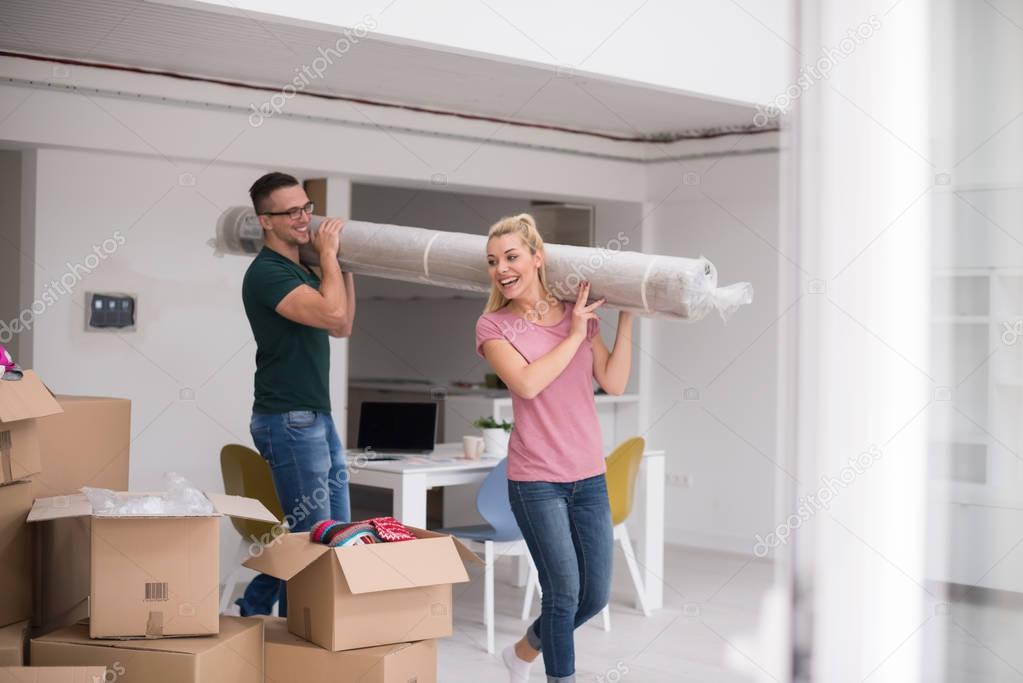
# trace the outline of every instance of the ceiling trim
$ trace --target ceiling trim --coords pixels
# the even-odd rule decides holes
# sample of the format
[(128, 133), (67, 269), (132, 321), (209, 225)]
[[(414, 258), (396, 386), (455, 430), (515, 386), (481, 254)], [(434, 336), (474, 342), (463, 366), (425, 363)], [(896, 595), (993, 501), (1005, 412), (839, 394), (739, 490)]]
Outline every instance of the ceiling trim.
[[(587, 136), (613, 142), (656, 145), (695, 140), (704, 140), (734, 135), (753, 135), (778, 132), (777, 121), (769, 121), (768, 125), (758, 126), (754, 124), (734, 125), (630, 136), (546, 123), (505, 118), (489, 115), (436, 108), (307, 90), (303, 90), (294, 96), (400, 110), (433, 116), (440, 116), (576, 135)], [(242, 81), (135, 66), (12, 51), (0, 49), (0, 57), (4, 57), (69, 66), (80, 66), (110, 71), (163, 77), (181, 80), (263, 92), (280, 93), (282, 88)], [(602, 158), (630, 158), (611, 155)], [(301, 118), (317, 118), (297, 115)]]

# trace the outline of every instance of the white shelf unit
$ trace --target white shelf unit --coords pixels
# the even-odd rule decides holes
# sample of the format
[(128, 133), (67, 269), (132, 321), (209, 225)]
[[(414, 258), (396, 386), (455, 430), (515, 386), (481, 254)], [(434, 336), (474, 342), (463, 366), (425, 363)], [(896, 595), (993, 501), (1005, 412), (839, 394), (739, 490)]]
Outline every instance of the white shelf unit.
[(1023, 508), (1023, 469), (1021, 463), (1020, 419), (1023, 415), (1023, 291), (1023, 270), (991, 267), (940, 270), (935, 272), (933, 282), (933, 366), (946, 393), (937, 393), (932, 416), (932, 478), (948, 484), (955, 502), (982, 503), (1014, 495)]
[(991, 267), (935, 270), (933, 281), (932, 366), (941, 389), (932, 405), (930, 451), (931, 472), (929, 513), (934, 520), (943, 520), (947, 554), (929, 565), (930, 578), (956, 583), (1023, 592), (1023, 574), (1014, 570), (988, 571), (1011, 546), (1005, 543), (1023, 536), (1023, 269)]

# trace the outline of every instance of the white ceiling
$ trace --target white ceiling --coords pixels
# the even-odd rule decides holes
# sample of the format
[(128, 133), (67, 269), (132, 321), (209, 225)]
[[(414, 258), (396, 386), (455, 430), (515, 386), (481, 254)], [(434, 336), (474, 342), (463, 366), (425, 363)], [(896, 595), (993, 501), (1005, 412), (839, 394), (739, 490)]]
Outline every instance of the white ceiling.
[[(629, 136), (672, 136), (722, 127), (751, 127), (753, 107), (586, 75), (560, 74), (546, 68), (404, 44), (366, 36), (308, 86), (307, 90)], [(324, 49), (334, 46), (341, 33), (268, 21), (265, 17), (238, 16), (133, 0), (5, 0), (0, 7), (0, 50), (88, 60), (245, 82), (278, 88), (289, 82)]]

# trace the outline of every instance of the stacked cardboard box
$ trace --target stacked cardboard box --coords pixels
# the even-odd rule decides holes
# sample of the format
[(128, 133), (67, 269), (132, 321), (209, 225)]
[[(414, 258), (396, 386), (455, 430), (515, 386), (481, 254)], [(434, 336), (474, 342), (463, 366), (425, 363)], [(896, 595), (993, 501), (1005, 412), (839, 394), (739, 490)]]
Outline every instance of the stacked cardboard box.
[(286, 618), (268, 618), (265, 627), (264, 661), (266, 681), (274, 683), (394, 683), (436, 683), (437, 659), (437, 640), (429, 640), (334, 652), (324, 649), (289, 632)]
[(222, 515), (277, 522), (259, 501), (207, 492), (214, 514), (171, 517), (97, 517), (79, 489), (84, 486), (124, 491), (129, 486), (130, 402), (124, 399), (52, 395), (31, 370), (18, 382), (0, 382), (0, 556), (0, 582), (6, 597), (0, 604), (0, 667), (22, 666), (30, 624), (34, 635), (30, 650), (31, 669), (0, 669), (0, 680), (45, 681), (194, 682), (264, 683), (264, 657), (267, 680), (308, 682), (429, 683), (436, 682), (436, 640), (452, 634), (452, 584), (469, 581), (463, 562), (481, 561), (452, 537), (412, 528), (415, 541), (334, 548), (311, 542), (307, 534), (285, 534), (246, 563), (250, 568), (288, 580), (289, 619), (246, 619), (219, 616), (219, 528)]
[[(276, 519), (258, 500), (213, 493), (206, 493), (214, 511), (208, 515), (192, 512), (174, 516), (94, 515), (90, 501), (83, 495), (37, 498), (27, 519), (32, 523), (89, 517), (92, 534), (88, 555), (90, 568), (90, 623), (69, 626), (32, 640), (30, 657), (33, 665), (103, 665), (118, 681), (148, 683), (263, 683), (261, 621), (219, 616), (219, 520), (226, 515), (271, 522)], [(120, 492), (125, 499), (147, 494)]]
[[(38, 420), (41, 464), (41, 472), (33, 478), (36, 497), (68, 496), (78, 494), (82, 486), (120, 490), (128, 489), (131, 406), (128, 399), (55, 395), (62, 412)], [(36, 633), (45, 633), (76, 622), (87, 616), (90, 585), (89, 552), (91, 533), (89, 517), (59, 519), (31, 525), (35, 550), (35, 571), (32, 594), (34, 606), (32, 624)]]
[[(463, 562), (480, 562), (479, 558), (453, 537), (409, 527), (416, 540), (334, 548), (310, 541), (308, 533), (286, 534), (245, 562), (246, 566), (287, 581), (288, 611), (286, 635), (282, 629), (283, 620), (267, 629), (266, 664), (271, 680), (321, 682), (338, 681), (337, 671), (371, 671), (379, 683), (415, 681), (422, 683), (436, 681), (436, 640), (451, 635), (453, 629), (452, 606), (452, 584), (469, 581)], [(296, 662), (307, 662), (294, 674)]]
[(28, 643), (29, 623), (25, 621), (0, 628), (0, 667), (19, 667), (25, 663), (25, 656)]
[(0, 380), (0, 558), (0, 581), (5, 597), (0, 603), (0, 627), (27, 620), (32, 617), (33, 546), (31, 533), (25, 522), (34, 497), (34, 488), (30, 479), (41, 471), (40, 436), (38, 421), (43, 417), (60, 413), (61, 407), (32, 370), (28, 370), (19, 381)]
[[(219, 579), (219, 521), (221, 514), (236, 514), (272, 522), (273, 518), (256, 500), (210, 494), (216, 513), (207, 517), (92, 520), (91, 509), (78, 490), (84, 486), (122, 490), (128, 487), (131, 403), (125, 399), (52, 395), (35, 373), (28, 370), (20, 381), (0, 381), (0, 553), (0, 580), (5, 596), (0, 613), (0, 666), (23, 666), (31, 618), (35, 634), (54, 632), (32, 640), (33, 667), (0, 669), (0, 680), (33, 681), (237, 681), (241, 683), (262, 683), (262, 624), (253, 620), (221, 620), (217, 614)], [(88, 637), (91, 628), (97, 636), (152, 638), (145, 641), (99, 641)], [(212, 634), (207, 638), (152, 639), (180, 633)], [(91, 615), (90, 625), (66, 626)]]
[(26, 520), (33, 498), (33, 490), (31, 481), (19, 481), (0, 486), (0, 556), (3, 560), (0, 564), (0, 584), (3, 588), (4, 599), (0, 601), (0, 627), (29, 619), (32, 615), (32, 601), (33, 553), (32, 538)]
[(260, 620), (235, 617), (220, 617), (216, 636), (135, 640), (103, 640), (91, 638), (86, 624), (71, 626), (32, 640), (30, 657), (34, 666), (99, 665), (105, 673), (107, 681), (115, 680), (119, 683), (264, 683), (263, 656), (263, 625)]
[(31, 369), (18, 381), (0, 381), (0, 546), (5, 558), (12, 558), (0, 568), (0, 583), (8, 597), (0, 605), (0, 626), (28, 618), (38, 633), (77, 621), (88, 614), (89, 572), (88, 558), (89, 520), (70, 520), (30, 526), (23, 524), (35, 497), (77, 494), (82, 486), (127, 489), (130, 434), (130, 402), (125, 399), (53, 395)]
[(106, 670), (102, 667), (74, 666), (76, 667), (0, 667), (0, 683), (103, 683), (106, 675)]
[[(224, 515), (270, 522), (277, 520), (260, 502), (253, 499), (214, 493), (205, 493), (214, 511), (209, 514), (186, 514), (174, 516), (94, 516), (90, 502), (83, 494), (36, 499), (28, 517), (28, 523), (91, 517), (90, 574), (90, 637), (95, 638), (159, 638), (167, 636), (216, 635), (219, 630), (219, 540), (220, 520)], [(147, 494), (120, 492), (124, 498), (139, 497)]]

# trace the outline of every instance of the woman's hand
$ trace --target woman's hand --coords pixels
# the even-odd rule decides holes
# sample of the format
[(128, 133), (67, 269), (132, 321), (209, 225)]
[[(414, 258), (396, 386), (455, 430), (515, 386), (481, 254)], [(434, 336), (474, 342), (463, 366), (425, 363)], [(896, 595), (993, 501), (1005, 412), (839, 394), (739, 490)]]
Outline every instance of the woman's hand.
[(605, 303), (606, 299), (601, 299), (589, 305), (585, 305), (588, 299), (591, 284), (587, 281), (581, 284), (573, 311), (570, 335), (575, 336), (581, 339), (585, 339), (587, 334), (588, 322), (591, 319), (600, 319), (594, 311)]

